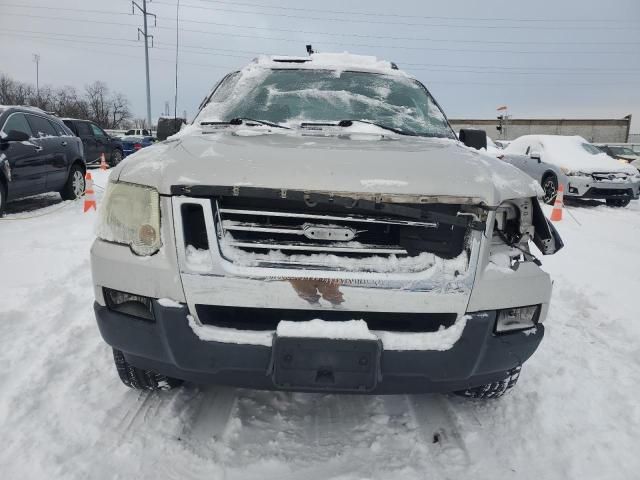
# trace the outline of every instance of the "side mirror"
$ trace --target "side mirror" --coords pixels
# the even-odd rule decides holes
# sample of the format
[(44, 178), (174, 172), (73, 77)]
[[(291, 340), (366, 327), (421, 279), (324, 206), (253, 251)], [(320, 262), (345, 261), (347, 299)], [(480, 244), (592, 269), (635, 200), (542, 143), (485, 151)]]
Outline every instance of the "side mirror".
[(24, 132), (16, 130), (11, 130), (4, 136), (0, 136), (0, 140), (2, 143), (15, 142), (21, 142), (30, 140), (30, 135)]
[(534, 160), (537, 160), (539, 164), (540, 162), (541, 164), (541, 153), (538, 151), (532, 151), (529, 153), (529, 157)]
[(459, 138), (462, 143), (467, 146), (478, 150), (483, 149), (487, 149), (487, 138), (486, 131), (482, 130), (472, 129), (461, 129), (459, 133)]

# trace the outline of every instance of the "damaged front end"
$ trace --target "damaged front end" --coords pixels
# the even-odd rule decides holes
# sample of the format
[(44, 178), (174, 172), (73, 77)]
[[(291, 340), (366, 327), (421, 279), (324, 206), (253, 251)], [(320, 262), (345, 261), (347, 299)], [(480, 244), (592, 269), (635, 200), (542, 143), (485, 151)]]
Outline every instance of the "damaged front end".
[[(390, 197), (367, 194), (340, 194), (243, 187), (174, 186), (172, 190), (173, 214), (181, 277), (187, 302), (201, 324), (227, 327), (230, 313), (234, 316), (233, 328), (252, 330), (261, 327), (274, 331), (280, 319), (362, 319), (369, 322), (372, 329), (430, 331), (448, 327), (464, 314), (472, 288), (488, 212), (465, 199), (443, 196), (438, 203), (432, 197)], [(389, 314), (405, 316), (394, 325)]]
[[(173, 186), (173, 214), (180, 273), (186, 300), (197, 326), (217, 328), (222, 339), (227, 329), (243, 332), (242, 342), (267, 345), (281, 320), (307, 321), (319, 318), (328, 321), (363, 320), (371, 331), (385, 338), (385, 348), (422, 349), (429, 334), (460, 324), (473, 303), (472, 295), (489, 262), (497, 262), (503, 267), (524, 272), (537, 260), (529, 250), (529, 239), (543, 245), (545, 255), (561, 248), (562, 242), (543, 216), (536, 199), (523, 199), (506, 202), (497, 209), (491, 209), (465, 198), (400, 196), (298, 191), (247, 187)], [(494, 310), (506, 302), (495, 299), (495, 291), (491, 300)], [(516, 281), (515, 288), (522, 292), (527, 291)], [(549, 302), (543, 295), (535, 303)], [(207, 335), (216, 334), (210, 328)]]

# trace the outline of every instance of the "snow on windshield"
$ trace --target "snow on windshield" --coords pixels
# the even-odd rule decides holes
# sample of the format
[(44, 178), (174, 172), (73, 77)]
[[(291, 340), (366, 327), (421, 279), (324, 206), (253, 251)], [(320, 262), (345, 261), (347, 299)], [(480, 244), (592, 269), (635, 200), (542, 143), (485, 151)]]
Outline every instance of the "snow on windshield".
[(240, 72), (234, 73), (225, 78), (199, 116), (197, 121), (228, 121), (233, 118), (248, 118), (263, 120), (297, 128), (302, 122), (334, 123), (341, 120), (363, 120), (411, 134), (429, 136), (453, 138), (453, 134), (442, 112), (428, 92), (416, 81), (405, 76), (377, 73), (303, 68), (299, 69), (270, 69), (251, 65)]

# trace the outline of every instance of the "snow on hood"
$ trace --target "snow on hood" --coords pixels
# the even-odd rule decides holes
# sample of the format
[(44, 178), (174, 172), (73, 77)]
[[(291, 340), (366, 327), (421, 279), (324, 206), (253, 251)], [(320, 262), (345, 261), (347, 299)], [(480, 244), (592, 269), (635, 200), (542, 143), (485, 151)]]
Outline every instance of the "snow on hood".
[(342, 136), (310, 136), (288, 131), (256, 136), (238, 136), (230, 128), (214, 133), (194, 133), (147, 147), (130, 156), (115, 168), (111, 178), (156, 187), (161, 194), (170, 194), (172, 185), (248, 186), (296, 190), (356, 193), (364, 192), (397, 195), (450, 196), (473, 198), (488, 205), (496, 206), (506, 199), (537, 196), (540, 190), (535, 181), (514, 167), (489, 156), (467, 148), (452, 140), (406, 137), (363, 141)]

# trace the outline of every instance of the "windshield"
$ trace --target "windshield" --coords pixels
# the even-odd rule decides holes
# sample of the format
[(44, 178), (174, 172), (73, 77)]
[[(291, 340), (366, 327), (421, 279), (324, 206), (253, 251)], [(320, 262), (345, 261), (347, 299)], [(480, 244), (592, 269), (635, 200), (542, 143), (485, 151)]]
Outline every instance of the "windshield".
[(455, 138), (444, 115), (431, 96), (419, 82), (405, 77), (361, 72), (296, 69), (268, 70), (264, 69), (257, 75), (232, 74), (223, 81), (199, 116), (198, 120), (228, 121), (235, 118), (249, 118), (298, 128), (304, 122), (333, 123), (343, 120), (362, 120), (398, 130), (404, 133), (425, 136)]
[(585, 142), (581, 144), (584, 150), (591, 154), (597, 155), (603, 153), (600, 149), (593, 145)]
[(633, 156), (637, 154), (634, 151), (627, 147), (609, 147), (612, 152), (617, 155), (631, 155)]

